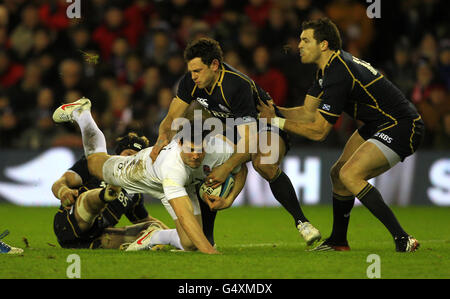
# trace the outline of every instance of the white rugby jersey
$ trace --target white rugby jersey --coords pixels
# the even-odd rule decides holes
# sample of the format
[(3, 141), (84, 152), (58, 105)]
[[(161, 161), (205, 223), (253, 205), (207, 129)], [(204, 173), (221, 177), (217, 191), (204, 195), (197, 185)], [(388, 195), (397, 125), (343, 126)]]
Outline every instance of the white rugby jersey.
[[(203, 182), (206, 177), (213, 168), (222, 164), (231, 157), (234, 151), (233, 146), (229, 144), (220, 137), (214, 137), (210, 139), (205, 148), (206, 154), (202, 163), (198, 168), (192, 168), (186, 165), (182, 160), (180, 154), (182, 149), (175, 140), (170, 143), (162, 149), (154, 163), (151, 160), (150, 155), (152, 147), (139, 151), (136, 155), (127, 157), (127, 160), (120, 169), (120, 163), (115, 163), (115, 178), (121, 180), (120, 185), (129, 193), (146, 193), (157, 199), (164, 199), (169, 200), (175, 198), (188, 195), (186, 188)], [(240, 170), (240, 166), (233, 170), (235, 174)]]

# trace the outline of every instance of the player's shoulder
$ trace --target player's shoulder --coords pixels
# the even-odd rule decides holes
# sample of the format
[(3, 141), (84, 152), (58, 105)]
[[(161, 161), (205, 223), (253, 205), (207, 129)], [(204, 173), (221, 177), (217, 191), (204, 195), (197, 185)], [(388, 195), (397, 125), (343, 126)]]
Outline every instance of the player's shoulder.
[[(342, 81), (347, 80), (352, 80), (353, 77), (351, 71), (351, 66), (350, 64), (352, 60), (352, 55), (342, 50), (338, 50), (333, 53), (325, 67), (324, 77), (324, 81), (329, 82)], [(317, 71), (320, 72), (320, 70)]]
[(183, 75), (179, 81), (177, 89), (177, 96), (183, 100), (186, 101), (190, 100), (187, 98), (191, 97), (194, 91), (196, 86), (194, 81), (192, 79), (189, 72), (188, 72)]
[(223, 62), (222, 67), (223, 74), (223, 78), (222, 82), (226, 84), (230, 84), (230, 86), (243, 85), (249, 85), (254, 84), (253, 80), (249, 77), (243, 73), (239, 71), (233, 67)]

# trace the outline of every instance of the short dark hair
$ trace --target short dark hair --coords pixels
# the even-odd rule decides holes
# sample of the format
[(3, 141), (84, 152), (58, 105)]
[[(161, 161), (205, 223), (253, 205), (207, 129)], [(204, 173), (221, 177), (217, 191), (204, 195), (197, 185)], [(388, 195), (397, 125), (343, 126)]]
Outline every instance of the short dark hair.
[(337, 27), (330, 19), (326, 18), (320, 18), (322, 19), (305, 21), (302, 24), (302, 30), (313, 29), (314, 31), (314, 38), (319, 42), (326, 40), (328, 43), (328, 48), (334, 51), (338, 50), (342, 48), (342, 42), (341, 37), (339, 31)]
[(143, 149), (148, 147), (150, 143), (147, 137), (143, 136), (138, 136), (138, 134), (134, 132), (130, 132), (124, 136), (118, 137), (116, 140), (116, 145), (115, 152), (118, 156), (123, 151), (127, 149), (131, 149), (137, 151), (137, 152)]
[(223, 52), (221, 48), (219, 43), (215, 40), (211, 38), (204, 37), (199, 39), (192, 41), (188, 44), (184, 52), (184, 58), (187, 62), (195, 58), (199, 57), (205, 65), (210, 66), (214, 59), (218, 60), (219, 64), (222, 64), (223, 60)]

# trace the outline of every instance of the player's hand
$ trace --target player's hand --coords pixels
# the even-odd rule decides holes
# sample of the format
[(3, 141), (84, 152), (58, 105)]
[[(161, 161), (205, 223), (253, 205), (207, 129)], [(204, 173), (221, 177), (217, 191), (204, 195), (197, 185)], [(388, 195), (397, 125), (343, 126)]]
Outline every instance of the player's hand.
[(275, 109), (272, 101), (269, 101), (267, 104), (260, 100), (259, 101), (259, 105), (257, 105), (257, 108), (259, 112), (259, 118), (266, 118), (268, 123), (270, 123), (271, 118), (277, 117), (276, 116)]
[(74, 189), (71, 189), (67, 187), (63, 187), (63, 188), (60, 193), (60, 198), (59, 198), (63, 207), (67, 207), (72, 206), (75, 202), (75, 200), (78, 196), (78, 190)]
[(160, 136), (157, 141), (155, 145), (154, 145), (150, 154), (150, 156), (152, 160), (152, 162), (155, 162), (156, 159), (163, 147), (169, 144), (169, 139), (164, 136)]
[(230, 205), (226, 198), (218, 197), (220, 196), (209, 195), (205, 193), (203, 196), (203, 199), (205, 203), (207, 203), (211, 210), (212, 211), (216, 211), (228, 208)]
[(225, 164), (223, 164), (219, 166), (214, 168), (211, 172), (206, 178), (205, 182), (206, 186), (214, 188), (214, 189), (221, 185), (221, 184), (225, 182), (231, 171), (227, 168)]

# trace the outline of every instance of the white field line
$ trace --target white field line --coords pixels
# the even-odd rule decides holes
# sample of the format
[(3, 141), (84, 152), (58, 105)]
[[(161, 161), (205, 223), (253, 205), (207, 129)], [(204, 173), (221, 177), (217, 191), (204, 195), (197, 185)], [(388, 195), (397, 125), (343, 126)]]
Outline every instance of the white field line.
[[(296, 246), (300, 244), (301, 245), (307, 245), (305, 244), (300, 242), (298, 243), (258, 243), (240, 244), (228, 245), (224, 247), (233, 248), (242, 248), (261, 247), (268, 247), (289, 246)], [(419, 242), (423, 244), (424, 242), (426, 243), (430, 242), (431, 243), (444, 243), (449, 242), (450, 244), (450, 240), (426, 240), (420, 239)], [(394, 242), (392, 241), (384, 241), (382, 242), (378, 242), (384, 244), (390, 244)]]

